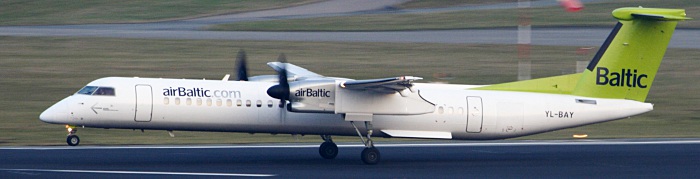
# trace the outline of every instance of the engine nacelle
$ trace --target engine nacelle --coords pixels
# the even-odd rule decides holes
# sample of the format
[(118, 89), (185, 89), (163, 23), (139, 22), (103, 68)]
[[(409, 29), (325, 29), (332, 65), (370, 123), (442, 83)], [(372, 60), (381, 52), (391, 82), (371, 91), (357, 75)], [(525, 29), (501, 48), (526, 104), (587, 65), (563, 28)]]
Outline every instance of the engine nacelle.
[(329, 113), (335, 113), (336, 86), (337, 87), (335, 80), (308, 80), (306, 81), (302, 81), (290, 83), (290, 103), (289, 110), (293, 112)]
[(421, 97), (418, 90), (406, 89), (398, 92), (388, 93), (385, 91), (379, 92), (369, 89), (349, 89), (341, 88), (340, 85), (344, 81), (325, 79), (318, 80), (306, 80), (289, 83), (289, 97), (290, 103), (287, 109), (292, 112), (323, 113), (350, 114), (395, 115), (413, 115), (429, 113), (435, 111), (435, 105)]

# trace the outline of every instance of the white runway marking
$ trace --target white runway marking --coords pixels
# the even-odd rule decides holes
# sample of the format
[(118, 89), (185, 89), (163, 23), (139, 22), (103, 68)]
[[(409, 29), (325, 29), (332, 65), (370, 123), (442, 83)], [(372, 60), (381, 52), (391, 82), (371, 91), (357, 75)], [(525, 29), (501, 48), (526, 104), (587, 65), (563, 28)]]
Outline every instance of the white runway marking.
[(277, 175), (271, 174), (250, 174), (228, 173), (198, 173), (176, 172), (163, 172), (141, 171), (112, 171), (90, 170), (63, 170), (41, 169), (0, 169), (0, 170), (11, 171), (36, 172), (46, 172), (69, 173), (87, 173), (110, 174), (130, 174), (153, 175), (176, 175), (199, 176), (226, 176), (247, 177), (272, 177)]
[[(681, 144), (700, 144), (700, 139), (663, 139), (637, 140), (633, 139), (631, 140), (562, 140), (548, 141), (544, 140), (540, 141), (478, 141), (446, 143), (433, 143), (429, 142), (421, 143), (406, 143), (398, 144), (396, 143), (374, 144), (378, 147), (439, 147), (452, 146), (457, 147), (480, 146), (543, 146), (550, 145), (554, 146), (571, 145), (658, 145)], [(231, 145), (199, 145), (185, 146), (187, 145), (175, 146), (142, 145), (134, 146), (46, 146), (16, 147), (0, 147), (0, 150), (90, 150), (113, 149), (239, 149), (262, 148), (319, 148), (320, 142), (317, 144), (277, 144), (259, 145), (253, 144)], [(365, 147), (360, 143), (354, 144), (350, 143), (346, 144), (340, 143), (337, 147)]]

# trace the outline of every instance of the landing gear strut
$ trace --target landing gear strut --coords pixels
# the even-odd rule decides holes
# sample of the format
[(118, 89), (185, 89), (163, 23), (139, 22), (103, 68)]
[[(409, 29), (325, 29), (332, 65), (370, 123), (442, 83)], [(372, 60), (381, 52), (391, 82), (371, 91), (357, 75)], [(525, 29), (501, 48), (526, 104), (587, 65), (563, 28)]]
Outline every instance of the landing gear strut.
[(321, 145), (319, 149), (319, 152), (322, 157), (326, 159), (333, 159), (337, 156), (338, 152), (338, 148), (336, 144), (332, 141), (332, 139), (330, 135), (321, 135), (321, 137), (324, 141)]
[(362, 161), (366, 164), (372, 165), (377, 164), (380, 160), (380, 154), (378, 150), (374, 147), (373, 142), (371, 138), (372, 132), (372, 126), (371, 122), (367, 121), (364, 122), (365, 126), (367, 130), (367, 137), (366, 135), (367, 140), (365, 140), (357, 127), (354, 123), (354, 121), (351, 121), (351, 123), (355, 129), (366, 148), (362, 151), (361, 156)]
[(78, 130), (73, 127), (68, 125), (66, 126), (68, 133), (66, 141), (69, 146), (75, 146), (79, 145), (80, 141), (79, 137), (75, 134), (77, 131)]

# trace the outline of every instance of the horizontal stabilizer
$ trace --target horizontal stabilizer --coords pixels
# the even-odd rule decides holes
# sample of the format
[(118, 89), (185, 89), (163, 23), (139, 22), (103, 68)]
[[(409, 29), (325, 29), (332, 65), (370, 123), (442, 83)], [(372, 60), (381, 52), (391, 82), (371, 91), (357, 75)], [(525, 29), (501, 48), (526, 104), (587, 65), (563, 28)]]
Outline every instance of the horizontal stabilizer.
[(679, 16), (665, 15), (647, 14), (633, 14), (631, 15), (635, 18), (641, 18), (657, 20), (688, 20), (692, 18), (690, 18)]
[(641, 19), (661, 21), (673, 21), (686, 20), (693, 19), (686, 17), (685, 10), (681, 9), (672, 9), (650, 8), (643, 8), (629, 7), (627, 8), (620, 8), (613, 11), (612, 13), (614, 17), (620, 20), (625, 20), (627, 21), (637, 19)]

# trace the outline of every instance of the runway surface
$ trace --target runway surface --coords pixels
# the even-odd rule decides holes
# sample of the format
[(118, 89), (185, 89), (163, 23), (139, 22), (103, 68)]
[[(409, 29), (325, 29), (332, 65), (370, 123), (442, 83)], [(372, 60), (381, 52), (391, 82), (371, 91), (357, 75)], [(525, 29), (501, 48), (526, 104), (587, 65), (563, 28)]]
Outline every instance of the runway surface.
[(457, 142), (453, 143), (381, 143), (377, 145), (383, 157), (378, 165), (364, 165), (360, 159), (361, 146), (357, 144), (340, 144), (340, 153), (335, 160), (322, 159), (318, 153), (318, 144), (219, 145), (211, 146), (133, 146), (103, 147), (99, 146), (59, 147), (12, 147), (0, 148), (0, 178), (65, 178), (69, 177), (110, 178), (136, 177), (161, 178), (222, 177), (342, 178), (358, 178), (362, 177), (383, 178), (482, 178), (487, 177), (510, 178), (695, 178), (699, 176), (700, 139), (627, 139), (621, 140), (528, 141)]

